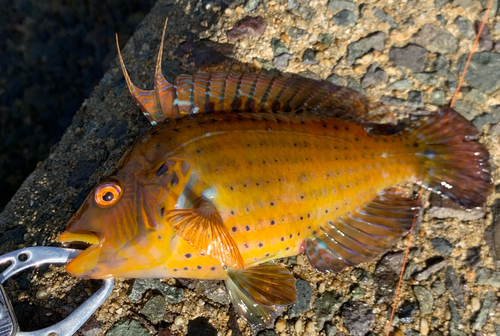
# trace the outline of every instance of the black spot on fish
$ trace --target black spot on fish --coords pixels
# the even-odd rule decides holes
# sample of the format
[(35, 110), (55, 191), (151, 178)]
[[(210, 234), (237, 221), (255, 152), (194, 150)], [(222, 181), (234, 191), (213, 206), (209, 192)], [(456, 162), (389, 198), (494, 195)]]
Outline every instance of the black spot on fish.
[(161, 240), (162, 238), (161, 234), (160, 236), (159, 234), (157, 237), (158, 240)]
[(203, 268), (201, 266), (197, 266), (198, 271), (199, 270)]
[(272, 206), (274, 206), (274, 203), (272, 202), (269, 204)]
[(234, 215), (234, 211), (231, 211), (231, 215)]
[(248, 225), (245, 227), (246, 231), (250, 231), (250, 229)]
[(291, 239), (293, 235), (294, 234), (290, 234), (289, 237)]
[(273, 219), (271, 222), (271, 225), (274, 225), (275, 223), (275, 221)]
[(325, 210), (325, 213), (328, 213), (328, 210)]
[(184, 271), (185, 269), (187, 272), (188, 268), (189, 267), (184, 267)]
[(269, 257), (270, 254), (268, 252), (265, 256), (265, 257)]
[(215, 267), (211, 267), (211, 270), (214, 271), (215, 271)]
[(236, 232), (237, 228), (236, 230), (236, 227), (232, 227), (232, 231), (235, 232)]
[(230, 189), (232, 191), (235, 189), (231, 186)]
[(161, 217), (164, 217), (165, 207), (161, 207), (160, 211), (161, 215)]
[(177, 269), (174, 268), (173, 271), (176, 272), (177, 272)]
[(415, 147), (418, 147), (419, 146), (418, 142), (416, 142), (412, 145)]
[(289, 250), (289, 247), (286, 247), (286, 250)]
[(185, 254), (186, 259), (187, 258), (191, 258), (191, 254), (189, 253), (187, 254)]
[(245, 248), (249, 248), (248, 244), (245, 243), (244, 246)]
[(284, 237), (280, 237), (282, 238), (279, 240), (284, 241)]
[(174, 187), (179, 183), (179, 179), (176, 173), (174, 172), (170, 183), (172, 187)]
[(156, 173), (156, 176), (160, 176), (165, 173), (168, 169), (168, 165), (164, 163), (165, 164), (162, 164), (159, 168)]
[(301, 215), (300, 220), (303, 220), (303, 217)]
[(259, 247), (263, 247), (263, 245), (260, 241), (258, 245)]

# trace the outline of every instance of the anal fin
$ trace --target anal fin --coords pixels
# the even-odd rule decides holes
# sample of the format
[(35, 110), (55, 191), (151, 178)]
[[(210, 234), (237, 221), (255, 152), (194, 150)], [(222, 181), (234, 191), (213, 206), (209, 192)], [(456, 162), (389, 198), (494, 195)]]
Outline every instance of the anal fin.
[(167, 211), (165, 218), (172, 226), (175, 232), (193, 246), (200, 252), (218, 260), (222, 263), (231, 268), (236, 269), (244, 268), (244, 263), (238, 247), (225, 226), (219, 213), (213, 204), (207, 199), (200, 197), (194, 204), (193, 208), (189, 209), (178, 209)]
[(234, 306), (240, 316), (246, 320), (254, 330), (267, 326), (278, 316), (278, 306), (292, 304), (297, 298), (297, 293), (295, 285), (296, 280), (293, 276), (285, 267), (275, 264), (263, 264), (251, 267), (245, 270), (229, 271), (229, 278), (225, 280), (227, 288)]
[(321, 231), (306, 240), (306, 253), (310, 262), (315, 269), (322, 272), (339, 272), (348, 267), (372, 260), (387, 250), (407, 233), (410, 228), (420, 206), (420, 200), (403, 196), (401, 188), (393, 187), (384, 190), (369, 203), (353, 212), (320, 226)]

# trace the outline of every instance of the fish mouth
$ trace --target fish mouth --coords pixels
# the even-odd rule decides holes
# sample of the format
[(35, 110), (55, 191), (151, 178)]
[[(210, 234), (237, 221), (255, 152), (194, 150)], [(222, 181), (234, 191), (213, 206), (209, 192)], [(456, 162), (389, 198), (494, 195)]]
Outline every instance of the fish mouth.
[(58, 238), (58, 242), (63, 243), (71, 243), (78, 242), (86, 244), (88, 247), (66, 266), (66, 270), (75, 277), (86, 278), (95, 278), (95, 274), (100, 260), (102, 245), (97, 234), (93, 232), (85, 231), (80, 231), (74, 232), (64, 231)]

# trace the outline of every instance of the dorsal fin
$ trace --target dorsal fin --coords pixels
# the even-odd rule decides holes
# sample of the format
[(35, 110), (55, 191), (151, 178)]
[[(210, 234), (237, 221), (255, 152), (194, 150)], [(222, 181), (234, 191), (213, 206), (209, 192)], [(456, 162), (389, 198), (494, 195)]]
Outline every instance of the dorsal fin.
[(383, 191), (368, 204), (345, 216), (331, 221), (320, 227), (320, 231), (315, 233), (313, 237), (306, 240), (306, 253), (313, 267), (317, 270), (323, 272), (339, 272), (348, 267), (372, 260), (384, 252), (405, 235), (410, 228), (420, 206), (420, 200), (402, 196), (401, 188), (391, 187)]
[(233, 269), (240, 269), (244, 268), (244, 263), (238, 247), (225, 226), (219, 213), (213, 204), (207, 199), (200, 197), (191, 209), (180, 209), (170, 210), (166, 213), (165, 218), (172, 226), (175, 232), (193, 246), (200, 252), (220, 261), (222, 263)]

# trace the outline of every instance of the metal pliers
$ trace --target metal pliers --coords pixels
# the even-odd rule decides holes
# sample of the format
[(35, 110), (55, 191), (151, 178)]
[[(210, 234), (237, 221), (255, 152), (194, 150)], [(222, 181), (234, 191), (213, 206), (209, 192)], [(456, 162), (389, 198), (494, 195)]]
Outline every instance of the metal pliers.
[(23, 332), (19, 330), (19, 326), (9, 299), (2, 285), (2, 283), (13, 275), (26, 269), (44, 264), (61, 263), (67, 263), (76, 257), (82, 251), (73, 249), (67, 249), (55, 247), (30, 247), (22, 249), (0, 256), (0, 265), (9, 262), (11, 263), (5, 271), (0, 274), (0, 336), (68, 336), (73, 335), (104, 301), (108, 297), (112, 290), (113, 286), (113, 279), (108, 279), (104, 280), (103, 286), (86, 301), (75, 310), (64, 320), (52, 326), (37, 331)]

